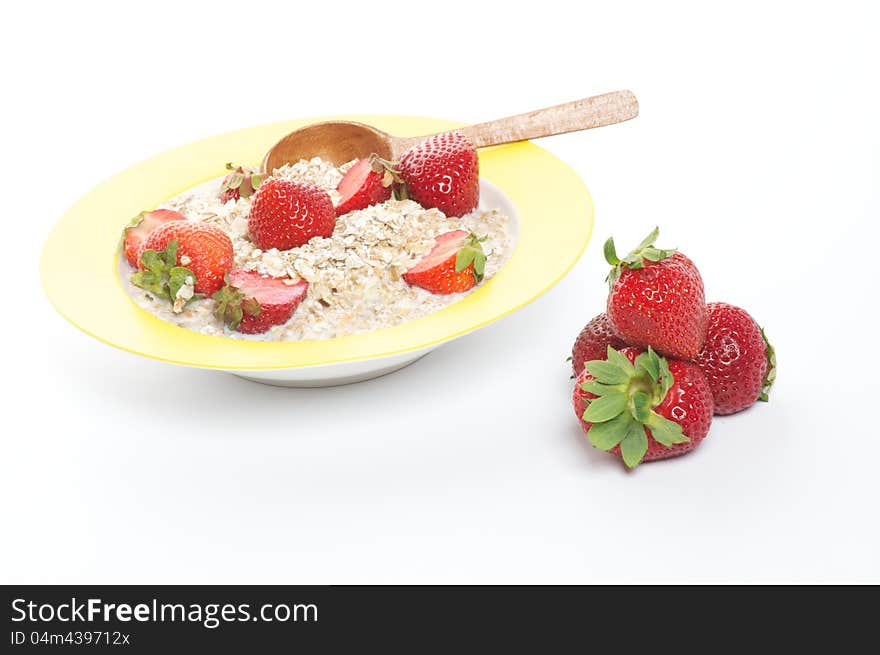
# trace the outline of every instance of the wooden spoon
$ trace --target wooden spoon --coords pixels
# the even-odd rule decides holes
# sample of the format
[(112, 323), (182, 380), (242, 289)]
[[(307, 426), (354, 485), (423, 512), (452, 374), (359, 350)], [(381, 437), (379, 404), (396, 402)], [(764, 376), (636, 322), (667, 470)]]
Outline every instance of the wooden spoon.
[[(624, 89), (510, 117), (457, 129), (479, 148), (583, 130), (619, 123), (638, 116), (638, 102), (632, 92)], [(363, 123), (344, 121), (333, 121), (313, 124), (296, 130), (283, 138), (270, 149), (264, 158), (262, 169), (269, 173), (285, 164), (317, 156), (337, 165), (375, 153), (386, 159), (397, 161), (406, 150), (427, 137), (396, 137)]]

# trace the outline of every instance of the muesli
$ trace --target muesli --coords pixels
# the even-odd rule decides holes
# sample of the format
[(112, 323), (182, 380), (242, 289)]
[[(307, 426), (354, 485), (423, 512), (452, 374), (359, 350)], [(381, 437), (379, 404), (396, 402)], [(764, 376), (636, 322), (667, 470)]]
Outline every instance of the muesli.
[(454, 303), (496, 274), (510, 256), (513, 246), (511, 219), (496, 209), (478, 207), (479, 183), (476, 150), (459, 134), (433, 136), (392, 164), (374, 156), (339, 166), (316, 158), (282, 166), (267, 177), (245, 167), (231, 167), (228, 176), (185, 192), (163, 203), (159, 209), (142, 214), (126, 231), (122, 272), (125, 288), (137, 304), (165, 321), (206, 334), (277, 341), (331, 338), (375, 330), (419, 318)]

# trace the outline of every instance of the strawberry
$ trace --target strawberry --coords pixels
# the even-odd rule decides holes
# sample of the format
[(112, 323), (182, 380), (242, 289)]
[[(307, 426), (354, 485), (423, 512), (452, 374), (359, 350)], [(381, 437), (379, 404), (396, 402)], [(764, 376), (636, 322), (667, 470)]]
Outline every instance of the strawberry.
[(263, 177), (254, 170), (240, 166), (235, 166), (231, 163), (227, 163), (225, 168), (231, 172), (225, 176), (221, 183), (219, 197), (224, 203), (232, 200), (236, 201), (240, 198), (248, 198), (254, 194), (261, 184)]
[[(195, 292), (208, 295), (218, 290), (223, 286), (224, 276), (231, 270), (233, 263), (233, 248), (231, 240), (223, 231), (209, 224), (192, 221), (172, 221), (158, 227), (149, 235), (144, 243), (144, 255), (147, 250), (164, 251), (172, 240), (177, 240), (176, 259), (177, 265), (187, 267), (195, 276)], [(142, 255), (140, 265), (141, 269), (145, 268)]]
[(136, 216), (124, 230), (123, 237), (123, 252), (128, 262), (132, 267), (137, 268), (145, 239), (157, 226), (169, 221), (186, 220), (185, 216), (178, 212), (168, 209), (159, 209), (149, 212), (142, 212)]
[(697, 447), (709, 431), (713, 410), (712, 397), (708, 382), (700, 369), (693, 363), (660, 357), (650, 346), (646, 352), (629, 346), (619, 351), (608, 346), (607, 360), (590, 360), (578, 376), (573, 393), (574, 410), (592, 446), (620, 456), (628, 468), (633, 468), (641, 462), (667, 458), (683, 454)]
[(226, 285), (211, 297), (218, 303), (214, 314), (233, 330), (248, 334), (257, 334), (266, 332), (271, 326), (286, 323), (307, 293), (308, 283), (305, 279), (289, 285), (290, 278), (265, 277), (255, 271), (236, 269), (229, 273)]
[(328, 237), (332, 235), (335, 225), (336, 213), (329, 195), (323, 190), (311, 184), (303, 184), (279, 178), (269, 178), (261, 184), (253, 199), (248, 220), (248, 227), (252, 241), (258, 247), (265, 250), (273, 248), (285, 250), (300, 246), (317, 236)]
[(607, 301), (607, 316), (618, 333), (628, 344), (644, 348), (650, 346), (662, 355), (690, 360), (696, 356), (705, 341), (707, 322), (703, 283), (699, 271), (686, 256), (674, 250), (662, 250), (653, 246), (659, 231), (655, 230), (621, 261), (617, 256), (613, 241), (610, 237), (604, 247), (606, 260), (613, 267), (607, 279), (611, 288)]
[(336, 215), (338, 216), (376, 204), (384, 202), (391, 198), (393, 185), (401, 180), (390, 163), (374, 154), (367, 158), (358, 160), (347, 172), (336, 188), (341, 196), (340, 202), (336, 207)]
[(775, 380), (776, 372), (775, 351), (769, 343), (763, 330), (745, 310), (729, 304), (716, 302), (707, 304), (708, 326), (706, 341), (695, 361), (706, 376), (713, 395), (715, 414), (724, 415), (735, 413), (749, 407), (758, 400), (767, 401), (770, 388)]
[(608, 346), (618, 349), (627, 345), (612, 326), (605, 313), (601, 313), (590, 321), (582, 330), (574, 343), (572, 351), (572, 363), (574, 375), (577, 376), (583, 369), (586, 361), (606, 358)]
[(400, 175), (405, 183), (408, 196), (426, 208), (437, 208), (447, 216), (459, 217), (474, 210), (479, 203), (479, 163), (476, 147), (460, 133), (453, 132), (434, 135), (407, 150), (402, 157), (399, 166)]
[(485, 239), (478, 239), (475, 235), (463, 230), (454, 230), (437, 236), (431, 251), (403, 275), (403, 279), (410, 285), (417, 286), (436, 294), (448, 294), (465, 292), (472, 288), (482, 280), (485, 268), (486, 259), (481, 243)]

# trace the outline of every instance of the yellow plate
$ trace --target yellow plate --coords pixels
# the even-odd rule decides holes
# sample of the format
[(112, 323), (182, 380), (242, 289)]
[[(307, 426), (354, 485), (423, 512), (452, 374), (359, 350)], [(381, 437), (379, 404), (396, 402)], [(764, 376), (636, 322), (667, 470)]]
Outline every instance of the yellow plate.
[(108, 344), (147, 357), (185, 365), (232, 370), (287, 369), (356, 361), (421, 351), (474, 330), (515, 311), (548, 290), (566, 274), (582, 254), (590, 238), (593, 221), (592, 201), (584, 184), (571, 168), (542, 148), (528, 142), (480, 150), (480, 177), (497, 185), (512, 202), (519, 213), (519, 237), (513, 255), (494, 278), (462, 300), (426, 317), (369, 333), (325, 340), (273, 343), (236, 340), (199, 334), (160, 320), (134, 304), (123, 289), (117, 275), (118, 245), (122, 228), (130, 217), (198, 184), (223, 174), (225, 161), (259, 163), (267, 149), (285, 134), (311, 122), (337, 119), (362, 121), (396, 135), (419, 135), (456, 128), (461, 124), (432, 118), (380, 115), (312, 118), (259, 126), (215, 136), (170, 150), (132, 166), (99, 185), (71, 207), (52, 230), (41, 257), (41, 278), (46, 293), (53, 306), (76, 327)]

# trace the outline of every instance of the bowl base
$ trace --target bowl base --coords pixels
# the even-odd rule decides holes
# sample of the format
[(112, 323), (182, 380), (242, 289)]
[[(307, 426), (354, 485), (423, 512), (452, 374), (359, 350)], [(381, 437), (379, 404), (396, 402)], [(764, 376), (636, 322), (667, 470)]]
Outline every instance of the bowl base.
[(237, 377), (262, 384), (281, 387), (296, 388), (312, 388), (338, 386), (356, 383), (380, 377), (397, 371), (417, 361), (427, 354), (424, 350), (370, 362), (353, 362), (345, 366), (338, 364), (333, 367), (318, 366), (301, 369), (277, 369), (246, 371), (227, 371)]

